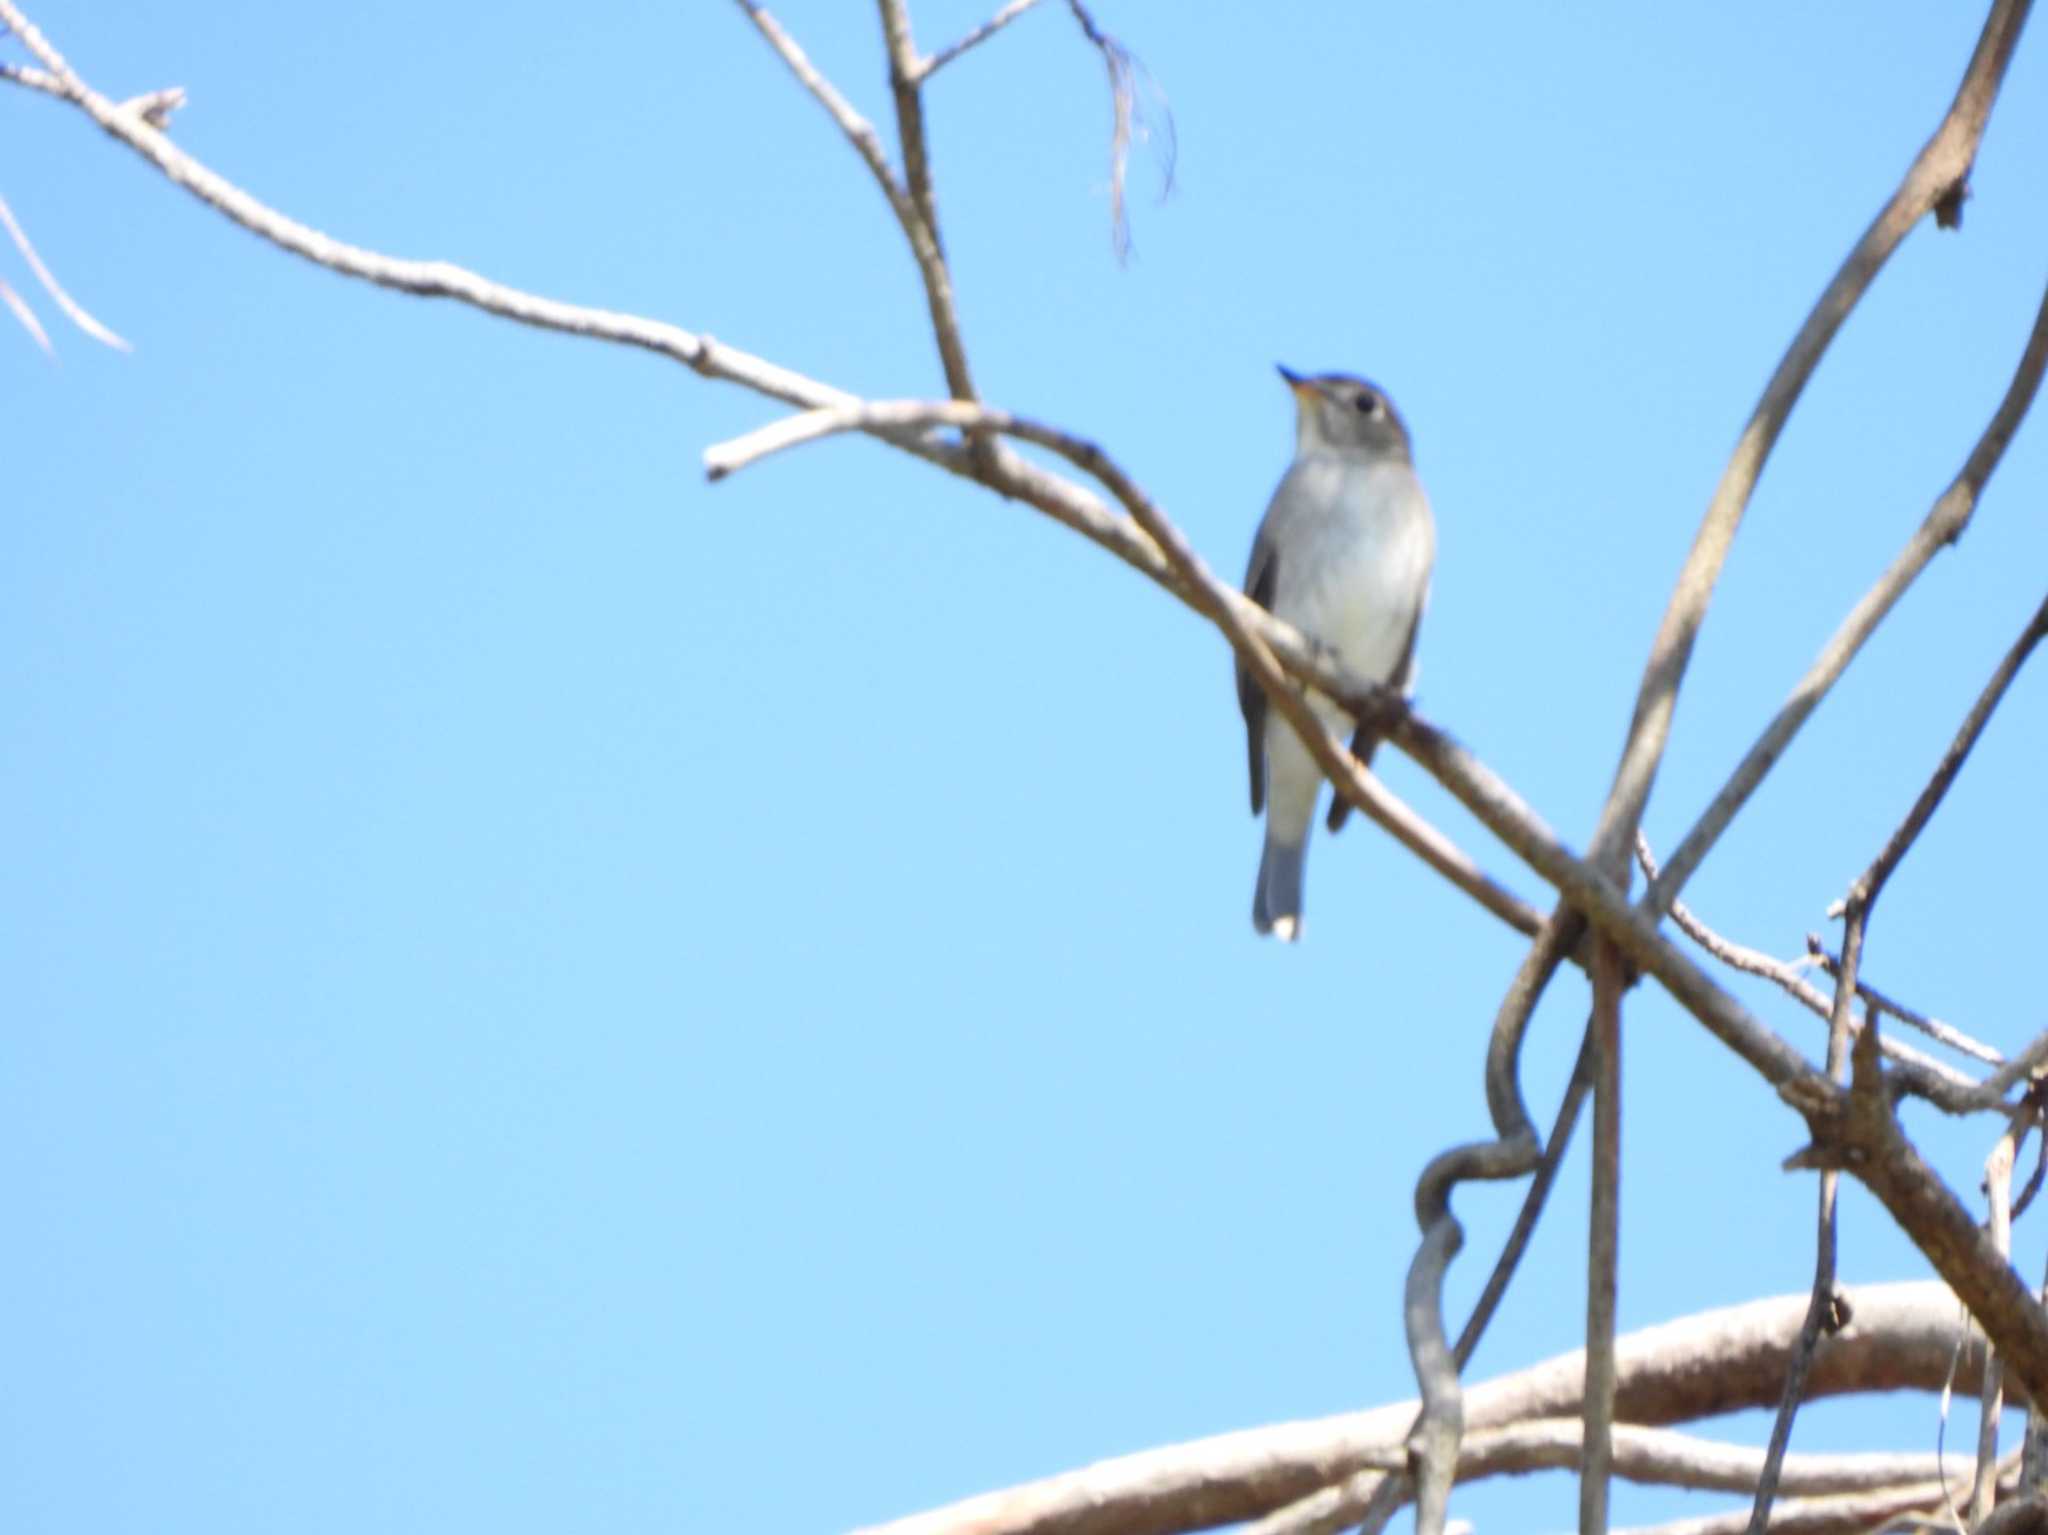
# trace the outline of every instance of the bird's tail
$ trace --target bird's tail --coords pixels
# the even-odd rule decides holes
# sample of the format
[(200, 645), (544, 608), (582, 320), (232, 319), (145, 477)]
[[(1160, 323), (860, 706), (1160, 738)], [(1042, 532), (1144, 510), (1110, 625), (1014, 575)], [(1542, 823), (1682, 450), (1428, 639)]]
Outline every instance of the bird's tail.
[(1303, 889), (1307, 842), (1306, 837), (1291, 846), (1278, 840), (1269, 833), (1265, 843), (1256, 883), (1253, 910), (1254, 927), (1262, 934), (1272, 934), (1285, 942), (1294, 942), (1300, 935), (1302, 923)]

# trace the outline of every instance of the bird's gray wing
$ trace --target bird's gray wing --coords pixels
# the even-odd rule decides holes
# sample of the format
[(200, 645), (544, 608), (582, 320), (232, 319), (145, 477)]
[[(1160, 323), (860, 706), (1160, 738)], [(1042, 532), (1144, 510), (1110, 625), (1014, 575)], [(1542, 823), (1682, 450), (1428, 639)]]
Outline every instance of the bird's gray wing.
[[(1265, 801), (1265, 768), (1264, 735), (1268, 703), (1266, 694), (1240, 659), (1236, 663), (1236, 684), (1241, 710), (1246, 723), (1251, 811), (1255, 816), (1263, 810)], [(1254, 543), (1243, 589), (1249, 600), (1270, 612), (1278, 571), (1277, 553), (1263, 525)]]
[[(1405, 696), (1413, 679), (1415, 664), (1415, 653), (1422, 612), (1420, 604), (1411, 623), (1399, 662), (1387, 685), (1397, 693)], [(1364, 765), (1369, 766), (1380, 739), (1378, 734), (1362, 727), (1355, 732), (1351, 745), (1352, 754)], [(1330, 833), (1338, 832), (1351, 812), (1351, 805), (1339, 794), (1333, 798), (1326, 823)]]

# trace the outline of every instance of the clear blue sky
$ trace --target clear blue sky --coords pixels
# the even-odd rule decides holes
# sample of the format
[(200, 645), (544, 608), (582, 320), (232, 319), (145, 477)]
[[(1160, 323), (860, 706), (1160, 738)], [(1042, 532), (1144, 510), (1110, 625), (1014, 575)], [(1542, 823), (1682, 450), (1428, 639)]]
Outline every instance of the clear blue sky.
[[(659, 361), (352, 284), (260, 245), (50, 99), (0, 88), (0, 188), (72, 291), (137, 347), (108, 353), (52, 319), (59, 359), (0, 336), (7, 488), (0, 513), (0, 1139), (11, 1257), (0, 1280), (0, 1527), (19, 1532), (840, 1529), (1129, 1449), (1406, 1395), (1398, 1306), (1414, 1173), (1433, 1150), (1483, 1131), (1482, 1042), (1523, 944), (1364, 825), (1315, 850), (1304, 945), (1261, 943), (1247, 921), (1256, 850), (1225, 648), (1189, 614), (1073, 535), (865, 441), (828, 442), (707, 487), (698, 455), (778, 408)], [(1180, 134), (1177, 195), (1134, 167), (1135, 259), (1110, 256), (1102, 69), (1052, 4), (933, 84), (929, 109), (946, 234), (977, 374), (991, 400), (1098, 436), (1233, 576), (1293, 437), (1274, 362), (1369, 373), (1403, 405), (1440, 521), (1439, 579), (1422, 639), (1421, 701), (1579, 842), (1606, 791), (1644, 648), (1726, 452), (1786, 339), (1943, 109), (1975, 37), (1974, 7), (1873, 6), (1849, 23), (1794, 7), (1196, 6), (1099, 0), (1169, 94)], [(846, 388), (894, 397), (938, 390), (919, 292), (893, 222), (839, 136), (730, 5), (43, 4), (31, 14), (104, 92), (187, 87), (177, 140), (258, 195), (345, 239), (699, 329)], [(2048, 274), (2048, 38), (2023, 39), (1959, 236), (1916, 231), (1812, 384), (1756, 500), (1699, 649), (1647, 826), (1668, 848), (1954, 470), (2004, 386)], [(2038, 419), (2015, 446), (1977, 520), (1863, 657), (1690, 892), (1737, 937), (1791, 955), (1904, 809), (2048, 573), (2048, 460)], [(1777, 1170), (1800, 1125), (1690, 1021), (1647, 991), (1630, 1002), (1623, 1325), (1806, 1285), (1813, 1184)], [(1867, 963), (1875, 981), (2008, 1047), (2033, 1033), (2048, 678), (2036, 664), (1879, 910)], [(1578, 1341), (1585, 1163), (1580, 1155), (1473, 1373), (1514, 1368)], [(871, 7), (787, 6), (784, 19), (858, 103), (887, 122)], [(1799, 1444), (1932, 1447), (1932, 1401), (1806, 1417)], [(1558, 984), (1529, 1046), (1530, 1102), (1547, 1117), (1578, 1041), (1584, 989)], [(1461, 1496), (1482, 1531), (1570, 1525), (1572, 1487), (1558, 1477)], [(1409, 762), (1383, 758), (1387, 781), (1534, 900), (1545, 894)], [(1925, 1271), (1868, 1199), (1844, 1200), (1846, 1280)], [(1462, 1316), (1517, 1195), (1476, 1190), (1451, 1305)], [(1991, 1134), (1915, 1118), (1965, 1190)], [(990, 0), (921, 0), (927, 47), (966, 28)], [(1807, 1016), (1744, 987), (1769, 1019), (1817, 1051)], [(1622, 1489), (1625, 1519), (1712, 1506)]]

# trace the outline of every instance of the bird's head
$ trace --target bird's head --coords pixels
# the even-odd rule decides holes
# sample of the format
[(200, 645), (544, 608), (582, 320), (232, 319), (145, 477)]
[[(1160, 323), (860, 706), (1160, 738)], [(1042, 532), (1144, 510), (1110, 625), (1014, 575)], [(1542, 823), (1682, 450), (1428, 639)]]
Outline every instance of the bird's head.
[(1336, 373), (1303, 376), (1281, 365), (1278, 370), (1296, 399), (1298, 450), (1331, 452), (1369, 458), (1388, 457), (1412, 463), (1412, 449), (1407, 428), (1385, 393), (1372, 383), (1351, 375)]

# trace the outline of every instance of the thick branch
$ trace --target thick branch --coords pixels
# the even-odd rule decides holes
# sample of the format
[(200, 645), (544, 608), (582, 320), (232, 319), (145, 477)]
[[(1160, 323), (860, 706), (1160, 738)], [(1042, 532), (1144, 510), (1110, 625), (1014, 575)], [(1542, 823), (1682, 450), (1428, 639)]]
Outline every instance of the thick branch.
[[(1777, 1505), (1770, 1528), (1774, 1535), (1865, 1535), (1902, 1526), (1894, 1523), (1916, 1514), (1929, 1514), (1944, 1507), (1959, 1484), (1929, 1481), (1863, 1494), (1788, 1501)], [(1739, 1511), (1622, 1530), (1615, 1535), (1743, 1535), (1749, 1515)]]
[[(1418, 1404), (1411, 1400), (1354, 1414), (1233, 1433), (1131, 1455), (873, 1528), (872, 1535), (1158, 1535), (1247, 1520), (1341, 1482), (1377, 1456), (1400, 1452)], [(1623, 1422), (1654, 1427), (1774, 1403), (1808, 1300), (1803, 1293), (1708, 1313), (1627, 1336), (1620, 1341), (1617, 1416)], [(1809, 1399), (1866, 1391), (1942, 1389), (1957, 1341), (1956, 1297), (1939, 1283), (1868, 1286), (1853, 1291), (1854, 1320), (1820, 1350), (1809, 1384)], [(1576, 1352), (1467, 1389), (1466, 1425), (1474, 1433), (1531, 1420), (1574, 1416), (1579, 1408), (1584, 1356)], [(1984, 1356), (1981, 1338), (1966, 1338), (1958, 1389), (1975, 1389)]]
[(1852, 1087), (1847, 1094), (1834, 1093), (1826, 1103), (1801, 1103), (1814, 1133), (1814, 1147), (1793, 1160), (1797, 1165), (1840, 1168), (1864, 1183), (1952, 1288), (2004, 1356), (2009, 1375), (2016, 1375), (2031, 1397), (2048, 1398), (2048, 1315), (1972, 1216), (1899, 1127), (1875, 1047), (1875, 1020), (1868, 1019), (1852, 1050)]

